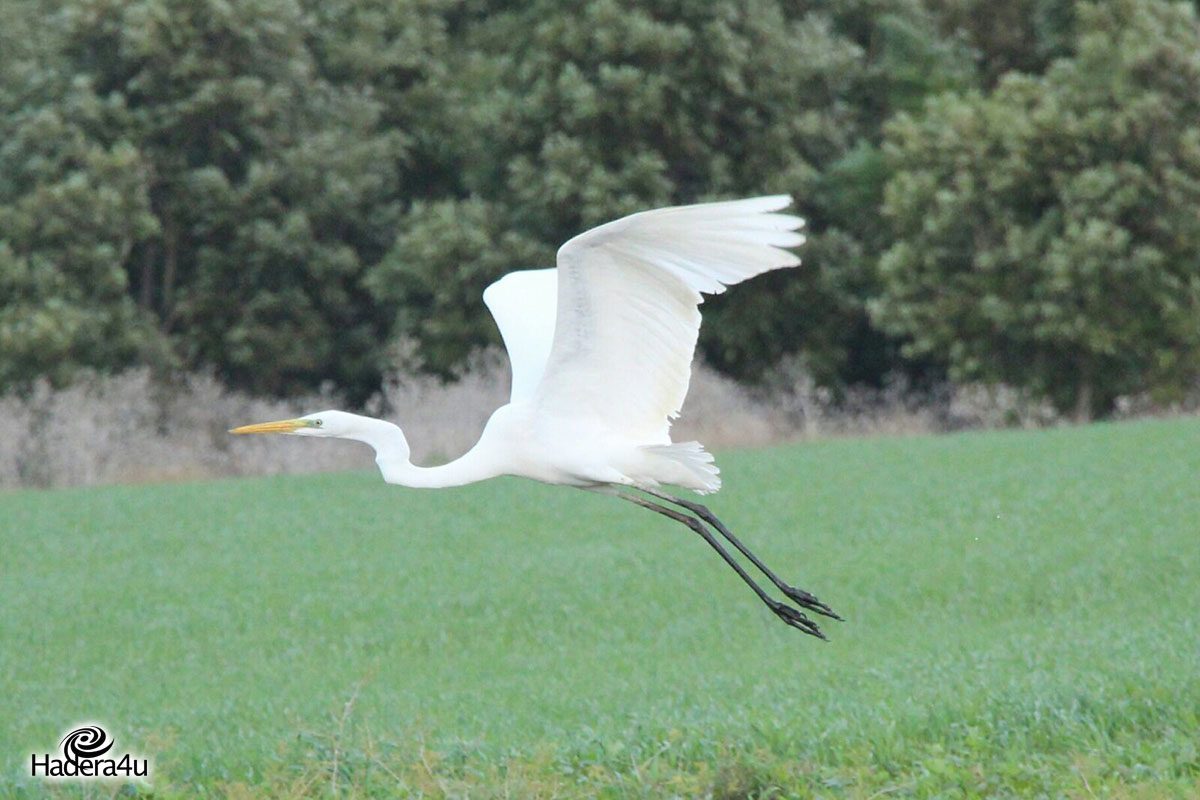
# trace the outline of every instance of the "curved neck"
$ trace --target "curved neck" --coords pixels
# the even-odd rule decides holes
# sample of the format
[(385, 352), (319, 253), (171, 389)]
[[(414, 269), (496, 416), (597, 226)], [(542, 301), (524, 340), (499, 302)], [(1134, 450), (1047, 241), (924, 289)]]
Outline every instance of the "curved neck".
[(465, 485), (494, 477), (500, 474), (478, 444), (461, 457), (449, 463), (433, 467), (421, 467), (411, 463), (409, 445), (400, 427), (384, 420), (370, 419), (361, 434), (350, 437), (369, 445), (376, 451), (376, 462), (386, 483), (416, 488), (441, 488)]

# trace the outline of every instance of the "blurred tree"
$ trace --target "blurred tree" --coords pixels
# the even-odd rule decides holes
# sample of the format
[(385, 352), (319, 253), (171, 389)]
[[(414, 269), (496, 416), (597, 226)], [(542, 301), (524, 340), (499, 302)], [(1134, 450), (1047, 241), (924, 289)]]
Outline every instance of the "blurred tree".
[(936, 17), (944, 34), (966, 43), (969, 47), (985, 85), (992, 86), (1005, 74), (1012, 71), (1041, 74), (1053, 59), (1070, 54), (1075, 38), (1076, 0), (927, 0), (927, 4)]
[(1150, 388), (1164, 395), (1179, 390), (1200, 373), (1200, 57), (1200, 29), (1193, 6), (1150, 0), (1114, 0), (1100, 4), (1080, 4), (1075, 57), (1057, 62), (1044, 77), (1008, 75), (990, 97), (974, 92), (937, 98), (920, 116), (903, 115), (889, 128), (888, 149), (897, 171), (887, 186), (886, 212), (897, 237), (882, 261), (883, 292), (874, 305), (876, 319), (891, 332), (910, 337), (909, 352), (945, 358), (956, 378), (1001, 381), (1034, 389), (1082, 417), (1107, 411), (1119, 394)]
[(332, 84), (365, 93), (378, 102), (379, 125), (400, 142), (399, 166), (403, 179), (400, 189), (404, 199), (430, 198), (461, 191), (459, 157), (463, 133), (456, 128), (464, 92), (464, 78), (452, 73), (449, 58), (456, 53), (448, 27), (463, 0), (301, 0), (307, 12), (306, 38), (320, 76)]
[[(63, 282), (84, 267), (59, 256), (92, 247), (94, 268), (108, 277), (97, 286), (126, 287), (139, 312), (121, 314), (155, 322), (185, 365), (210, 364), (230, 383), (259, 391), (283, 392), (329, 379), (359, 398), (377, 388), (385, 322), (360, 284), (364, 268), (386, 252), (395, 234), (406, 141), (403, 131), (390, 130), (373, 86), (380, 76), (353, 60), (377, 41), (343, 19), (368, 15), (353, 3), (314, 5), (312, 14), (294, 0), (250, 0), (232, 5), (219, 0), (84, 0), (40, 21), (53, 32), (54, 51), (43, 48), (30, 71), (44, 91), (8, 97), (7, 107), (19, 109), (4, 145), (7, 164), (39, 174), (0, 186), (0, 202), (28, 207), (58, 182), (74, 181), (79, 207), (117, 208), (103, 195), (128, 189), (150, 218), (134, 215), (104, 234), (121, 242), (100, 252), (90, 245), (93, 226), (66, 225), (57, 254), (41, 239), (14, 239), (7, 225), (0, 232), (10, 253), (58, 276), (41, 284)], [(119, 152), (135, 179), (79, 183), (80, 164), (96, 164), (75, 152)], [(48, 118), (54, 120), (77, 140), (52, 161), (39, 156), (39, 149), (58, 146), (38, 132)], [(76, 351), (75, 365), (119, 366), (87, 355), (97, 349)], [(91, 287), (83, 289), (82, 301), (98, 306), (107, 294)], [(404, 77), (396, 75), (390, 85), (395, 105)], [(309, 46), (313, 37), (322, 37), (316, 57)], [(353, 43), (337, 38), (349, 27)], [(131, 353), (115, 345), (102, 352)]]
[[(42, 112), (22, 121), (19, 139), (7, 139), (0, 148), (0, 168), (10, 189), (17, 189), (14, 201), (0, 204), (0, 354), (0, 386), (25, 386), (35, 377), (46, 377), (58, 386), (69, 382), (82, 367), (118, 368), (138, 361), (162, 362), (165, 350), (149, 316), (142, 314), (128, 294), (127, 278), (120, 265), (136, 245), (154, 235), (158, 225), (149, 210), (145, 165), (135, 150), (122, 142), (109, 148), (86, 141), (76, 128), (51, 112)], [(13, 151), (22, 154), (17, 160), (9, 157)]]
[[(157, 222), (149, 212), (148, 165), (126, 140), (96, 141), (89, 132), (112, 111), (108, 99), (95, 96), (86, 85), (65, 80), (54, 59), (60, 42), (43, 22), (52, 9), (38, 0), (18, 0), (6, 9), (5, 24), (0, 30), (0, 49), (5, 55), (4, 69), (0, 71), (0, 387), (27, 386), (32, 379), (45, 376), (57, 385), (69, 382), (82, 367), (117, 368), (139, 361), (162, 362), (166, 352), (149, 316), (141, 313), (128, 294), (128, 280), (120, 264), (138, 244), (156, 234)], [(50, 93), (59, 99), (54, 107), (41, 106), (40, 99)]]

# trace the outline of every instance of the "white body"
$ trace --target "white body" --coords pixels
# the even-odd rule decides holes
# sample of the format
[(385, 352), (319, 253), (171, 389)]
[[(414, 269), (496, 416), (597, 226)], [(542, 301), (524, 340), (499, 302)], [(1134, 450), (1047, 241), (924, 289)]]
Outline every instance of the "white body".
[(383, 477), (390, 483), (429, 488), (466, 484), (501, 475), (514, 475), (550, 483), (586, 487), (675, 485), (707, 494), (721, 488), (713, 458), (697, 442), (671, 443), (669, 429), (686, 396), (699, 327), (702, 293), (720, 293), (727, 287), (767, 271), (800, 264), (798, 256), (786, 249), (803, 244), (800, 217), (777, 213), (792, 203), (786, 195), (667, 208), (634, 214), (587, 231), (564, 244), (557, 253), (557, 269), (512, 272), (487, 288), (483, 296), (499, 327), (513, 366), (511, 402), (494, 412), (477, 444), (461, 458), (440, 467), (422, 468), (409, 462), (409, 447), (398, 427), (386, 422), (335, 411), (236, 429), (238, 433), (278, 432), (357, 439), (373, 446)]

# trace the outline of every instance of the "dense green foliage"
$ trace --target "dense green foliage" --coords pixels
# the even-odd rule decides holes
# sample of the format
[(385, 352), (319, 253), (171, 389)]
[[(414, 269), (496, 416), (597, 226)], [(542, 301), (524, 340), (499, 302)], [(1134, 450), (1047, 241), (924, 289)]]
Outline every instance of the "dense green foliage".
[(903, 115), (890, 127), (889, 144), (896, 166), (884, 205), (898, 235), (881, 262), (882, 289), (877, 304), (879, 322), (908, 339), (911, 352), (946, 358), (956, 377), (1024, 383), (1085, 415), (1108, 409), (1117, 395), (1150, 386), (1162, 392), (1184, 389), (1196, 377), (1200, 355), (1200, 31), (1187, 8), (1123, 0), (1081, 10), (1079, 48), (1074, 58), (1058, 62), (1043, 76), (1007, 75), (992, 94), (946, 95), (930, 103), (919, 118)]
[[(383, 129), (379, 103), (366, 90), (325, 81), (306, 39), (312, 25), (299, 5), (289, 2), (96, 2), (72, 3), (47, 17), (54, 53), (39, 53), (33, 81), (19, 88), (18, 108), (6, 118), (1, 166), (8, 198), (2, 227), (10, 261), (28, 264), (3, 309), (12, 318), (1, 334), (21, 353), (29, 349), (61, 372), (80, 366), (117, 366), (139, 347), (167, 346), (186, 363), (216, 364), (232, 383), (274, 392), (324, 376), (347, 386), (370, 379), (374, 344), (384, 330), (361, 285), (364, 267), (390, 245), (399, 201), (399, 138)], [(25, 331), (54, 327), (49, 349)], [(71, 324), (77, 315), (95, 324)]]
[(653, 205), (772, 192), (793, 193), (812, 233), (799, 271), (770, 275), (712, 303), (700, 346), (711, 363), (740, 376), (759, 376), (786, 354), (799, 354), (823, 384), (876, 383), (891, 371), (1001, 380), (1047, 395), (1060, 405), (1104, 412), (1121, 392), (1176, 392), (1200, 372), (1196, 248), (1196, 61), (1200, 32), (1193, 5), (1150, 0), (1092, 4), (1078, 0), (804, 0), (591, 0), (508, 3), (497, 0), (199, 0), (0, 0), (0, 388), (46, 376), (61, 384), (82, 368), (113, 370), (134, 363), (214, 368), (229, 384), (275, 394), (330, 381), (358, 399), (370, 394), (398, 351), (414, 354), (430, 369), (451, 375), (475, 347), (497, 339), (480, 301), (481, 288), (508, 269), (552, 264), (555, 245), (589, 225)]
[[(319, 796), (452, 797), (1195, 797), (1200, 787), (1200, 651), (1197, 642), (1200, 423), (1189, 420), (906, 439), (837, 441), (720, 456), (728, 487), (710, 505), (771, 564), (847, 616), (822, 644), (779, 623), (700, 540), (676, 524), (614, 499), (508, 479), (435, 494), (386, 487), (374, 473), (8, 494), (3, 497), (4, 613), (0, 619), (0, 752), (17, 755), (52, 745), (78, 719), (100, 720), (119, 742), (156, 757), (159, 797), (223, 796), (231, 784), (247, 784), (235, 797)], [(10, 754), (0, 774), (0, 795), (44, 796)]]

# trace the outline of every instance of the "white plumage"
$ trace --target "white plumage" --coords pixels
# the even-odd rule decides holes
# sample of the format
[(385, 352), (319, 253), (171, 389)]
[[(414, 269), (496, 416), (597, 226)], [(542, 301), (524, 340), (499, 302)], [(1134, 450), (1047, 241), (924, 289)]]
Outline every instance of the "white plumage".
[(497, 324), (509, 356), (512, 376), (510, 398), (514, 402), (524, 400), (532, 395), (541, 379), (550, 353), (555, 326), (557, 283), (557, 271), (553, 268), (512, 272), (487, 287), (483, 293), (483, 298)]
[[(803, 244), (800, 217), (775, 213), (791, 204), (787, 195), (668, 208), (634, 214), (573, 237), (558, 250), (558, 269), (514, 272), (488, 287), (483, 296), (497, 322), (512, 362), (514, 402), (534, 402), (538, 419), (571, 419), (582, 429), (607, 432), (615, 438), (654, 448), (648, 458), (670, 474), (625, 476), (660, 484), (682, 477), (687, 487), (709, 492), (719, 487), (714, 468), (701, 466), (711, 462), (694, 442), (669, 450), (669, 426), (685, 400), (700, 322), (701, 293), (718, 293), (732, 285), (769, 270), (797, 265), (799, 257), (785, 249)], [(661, 459), (686, 465), (688, 476), (679, 476), (677, 467)]]
[[(425, 488), (456, 486), (506, 474), (614, 493), (681, 522), (706, 539), (780, 618), (810, 634), (821, 636), (820, 629), (799, 610), (770, 598), (713, 536), (713, 530), (730, 542), (797, 605), (834, 617), (833, 612), (807, 593), (781, 582), (704, 507), (657, 491), (666, 483), (708, 494), (721, 486), (713, 459), (698, 442), (671, 443), (669, 428), (684, 403), (701, 319), (698, 307), (703, 297), (767, 271), (798, 265), (800, 259), (787, 249), (804, 243), (801, 218), (778, 212), (790, 205), (790, 198), (782, 195), (652, 210), (624, 217), (575, 236), (557, 251), (557, 268), (512, 272), (485, 289), (484, 300), (496, 320), (512, 363), (511, 401), (495, 411), (475, 447), (452, 463), (428, 468), (412, 465), (403, 432), (391, 423), (336, 411), (234, 429), (238, 433), (278, 432), (354, 439), (372, 445), (383, 477), (390, 483)], [(689, 511), (689, 515), (641, 496), (618, 491), (625, 486)]]

